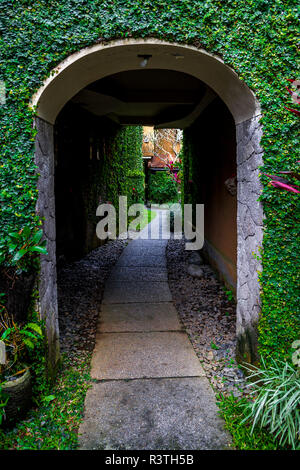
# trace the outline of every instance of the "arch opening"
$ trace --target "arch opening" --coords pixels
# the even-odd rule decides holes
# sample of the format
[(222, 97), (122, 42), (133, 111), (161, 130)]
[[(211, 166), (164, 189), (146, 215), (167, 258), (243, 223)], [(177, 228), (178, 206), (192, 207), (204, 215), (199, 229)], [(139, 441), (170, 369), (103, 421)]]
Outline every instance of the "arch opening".
[[(97, 45), (79, 52), (66, 59), (46, 81), (33, 98), (32, 104), (37, 106), (37, 120), (36, 161), (40, 171), (38, 213), (45, 218), (44, 230), (48, 243), (48, 256), (42, 259), (40, 288), (41, 312), (46, 319), (50, 362), (55, 366), (59, 352), (59, 337), (57, 316), (56, 253), (63, 255), (67, 247), (79, 256), (98, 245), (92, 225), (82, 215), (85, 211), (83, 200), (79, 200), (78, 188), (82, 179), (90, 180), (93, 161), (90, 154), (91, 138), (105, 146), (105, 135), (122, 126), (153, 125), (159, 128), (184, 128), (189, 148), (185, 150), (191, 155), (185, 170), (193, 175), (185, 180), (185, 202), (205, 203), (206, 254), (227, 284), (236, 289), (238, 353), (240, 360), (256, 362), (256, 325), (259, 309), (259, 291), (257, 272), (261, 267), (252, 254), (257, 252), (262, 240), (262, 207), (257, 200), (260, 190), (258, 169), (262, 162), (262, 151), (259, 145), (261, 134), (259, 105), (250, 89), (241, 81), (235, 73), (218, 58), (196, 48), (149, 39), (116, 41), (108, 45)], [(75, 168), (75, 154), (87, 157), (87, 165)], [(69, 198), (65, 197), (64, 185), (70, 189)], [(76, 240), (68, 239), (76, 228)], [(146, 67), (141, 66), (147, 55)], [(66, 210), (73, 215), (66, 218)]]

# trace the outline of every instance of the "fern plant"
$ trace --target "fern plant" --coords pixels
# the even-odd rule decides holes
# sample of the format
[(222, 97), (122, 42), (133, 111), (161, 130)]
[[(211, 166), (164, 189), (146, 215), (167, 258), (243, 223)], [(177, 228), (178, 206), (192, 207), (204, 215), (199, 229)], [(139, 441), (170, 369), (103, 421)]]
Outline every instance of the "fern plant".
[(27, 225), (18, 232), (13, 232), (9, 233), (8, 238), (0, 241), (0, 264), (6, 267), (14, 267), (17, 274), (30, 270), (32, 265), (33, 260), (37, 259), (37, 254), (47, 255), (46, 240), (42, 241), (43, 233), (42, 229), (37, 227), (31, 228)]
[(295, 450), (300, 450), (300, 379), (299, 368), (294, 366), (287, 362), (273, 360), (271, 366), (267, 368), (262, 358), (262, 368), (251, 366), (251, 369), (246, 366), (244, 366), (250, 373), (249, 377), (251, 390), (254, 399), (246, 405), (247, 410), (246, 417), (243, 421), (252, 421), (252, 434), (255, 427), (265, 428), (278, 440), (280, 445), (289, 446)]
[(39, 324), (35, 322), (29, 322), (21, 326), (16, 324), (11, 316), (9, 316), (4, 306), (0, 304), (0, 340), (5, 344), (6, 352), (6, 359), (4, 364), (0, 364), (0, 382), (6, 378), (22, 373), (27, 368), (28, 358), (28, 352), (36, 347), (43, 336), (42, 330)]

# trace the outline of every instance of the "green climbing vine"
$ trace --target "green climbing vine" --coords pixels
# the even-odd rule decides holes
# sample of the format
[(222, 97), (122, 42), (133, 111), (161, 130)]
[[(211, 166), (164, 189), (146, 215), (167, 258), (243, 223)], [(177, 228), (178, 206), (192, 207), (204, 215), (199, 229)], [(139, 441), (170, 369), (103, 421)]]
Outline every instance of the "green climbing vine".
[(97, 185), (101, 193), (105, 187), (105, 201), (111, 202), (117, 210), (119, 206), (119, 195), (127, 196), (127, 202), (129, 206), (135, 203), (144, 203), (144, 176), (142, 156), (142, 141), (143, 131), (141, 126), (125, 126), (121, 127), (117, 126), (112, 126), (111, 132), (105, 138), (105, 149), (104, 162), (101, 173), (97, 179)]
[[(282, 91), (288, 78), (295, 78), (296, 68), (298, 12), (296, 0), (247, 0), (243, 2), (214, 0), (100, 0), (46, 0), (21, 0), (17, 2), (1, 0), (0, 19), (0, 75), (2, 95), (0, 102), (1, 135), (0, 178), (0, 235), (2, 244), (6, 243), (9, 233), (27, 225), (36, 226), (39, 222), (35, 214), (37, 194), (36, 183), (37, 177), (34, 162), (34, 143), (33, 112), (27, 107), (31, 97), (54, 67), (71, 54), (94, 43), (129, 37), (155, 37), (168, 41), (190, 44), (207, 50), (221, 57), (255, 93), (263, 112), (262, 122), (264, 134), (261, 144), (264, 151), (264, 172), (271, 174), (284, 170), (296, 171), (298, 137), (297, 118), (283, 108), (290, 104)], [(297, 299), (298, 272), (297, 257), (299, 242), (299, 199), (297, 195), (284, 193), (269, 185), (267, 177), (261, 176), (264, 189), (261, 198), (264, 204), (265, 218), (264, 238), (262, 255), (263, 271), (260, 277), (262, 292), (262, 311), (259, 328), (261, 352), (265, 355), (274, 354), (285, 358), (290, 344), (299, 334), (299, 307)], [(112, 177), (111, 200), (115, 198), (117, 189), (116, 176), (110, 167), (107, 174)], [(117, 136), (116, 152), (126, 139), (124, 131)], [(134, 189), (138, 186), (134, 180)]]

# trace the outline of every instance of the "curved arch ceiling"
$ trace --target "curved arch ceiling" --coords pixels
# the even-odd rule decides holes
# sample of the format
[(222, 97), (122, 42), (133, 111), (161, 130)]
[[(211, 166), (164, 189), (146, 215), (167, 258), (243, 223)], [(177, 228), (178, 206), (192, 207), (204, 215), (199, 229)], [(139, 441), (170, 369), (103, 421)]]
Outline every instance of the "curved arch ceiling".
[[(230, 110), (236, 123), (240, 123), (260, 113), (259, 105), (252, 91), (239, 79), (237, 74), (216, 57), (204, 51), (188, 46), (163, 42), (155, 39), (139, 40), (127, 39), (129, 40), (115, 41), (107, 45), (98, 44), (80, 51), (70, 56), (55, 69), (33, 97), (31, 105), (37, 107), (37, 116), (53, 124), (58, 114), (65, 104), (71, 99), (97, 115), (107, 115), (122, 124), (154, 124), (158, 127), (187, 127), (216, 96), (220, 97)], [(143, 56), (149, 56), (145, 67)]]

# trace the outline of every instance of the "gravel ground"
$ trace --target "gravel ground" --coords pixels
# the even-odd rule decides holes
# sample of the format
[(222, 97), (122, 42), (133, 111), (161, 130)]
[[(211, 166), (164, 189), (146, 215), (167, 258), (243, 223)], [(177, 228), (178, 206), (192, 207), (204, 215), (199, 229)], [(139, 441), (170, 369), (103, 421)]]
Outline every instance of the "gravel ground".
[(118, 259), (127, 243), (125, 240), (115, 240), (108, 242), (101, 247), (94, 250), (81, 260), (75, 262), (67, 263), (58, 268), (58, 296), (60, 337), (61, 351), (66, 352), (70, 355), (76, 355), (80, 350), (80, 353), (93, 351), (95, 343), (95, 336), (105, 282), (112, 268)]
[(169, 283), (175, 305), (182, 323), (188, 334), (195, 350), (210, 381), (215, 391), (227, 394), (232, 392), (235, 396), (239, 397), (245, 394), (245, 382), (242, 371), (238, 368), (235, 358), (235, 349), (236, 345), (235, 334), (236, 317), (235, 312), (236, 307), (234, 301), (229, 299), (224, 287), (218, 280), (216, 275), (210, 266), (206, 264), (202, 265), (203, 278), (195, 278), (188, 274), (187, 270), (192, 252), (184, 250), (185, 240), (169, 240), (167, 247), (167, 260)]
[[(179, 316), (189, 336), (194, 348), (215, 391), (226, 393), (232, 392), (235, 396), (240, 396), (245, 392), (245, 383), (242, 372), (237, 366), (235, 359), (235, 303), (229, 300), (222, 285), (209, 265), (202, 265), (203, 277), (199, 279), (191, 276), (187, 273), (188, 261), (192, 253), (184, 250), (184, 240), (169, 240), (166, 251), (169, 280), (170, 287)], [(128, 242), (124, 240), (111, 241), (93, 251), (79, 261), (66, 263), (58, 268), (58, 291), (60, 342), (62, 352), (67, 352), (69, 356), (92, 352), (95, 344), (95, 336), (105, 282), (112, 268), (118, 259)]]

